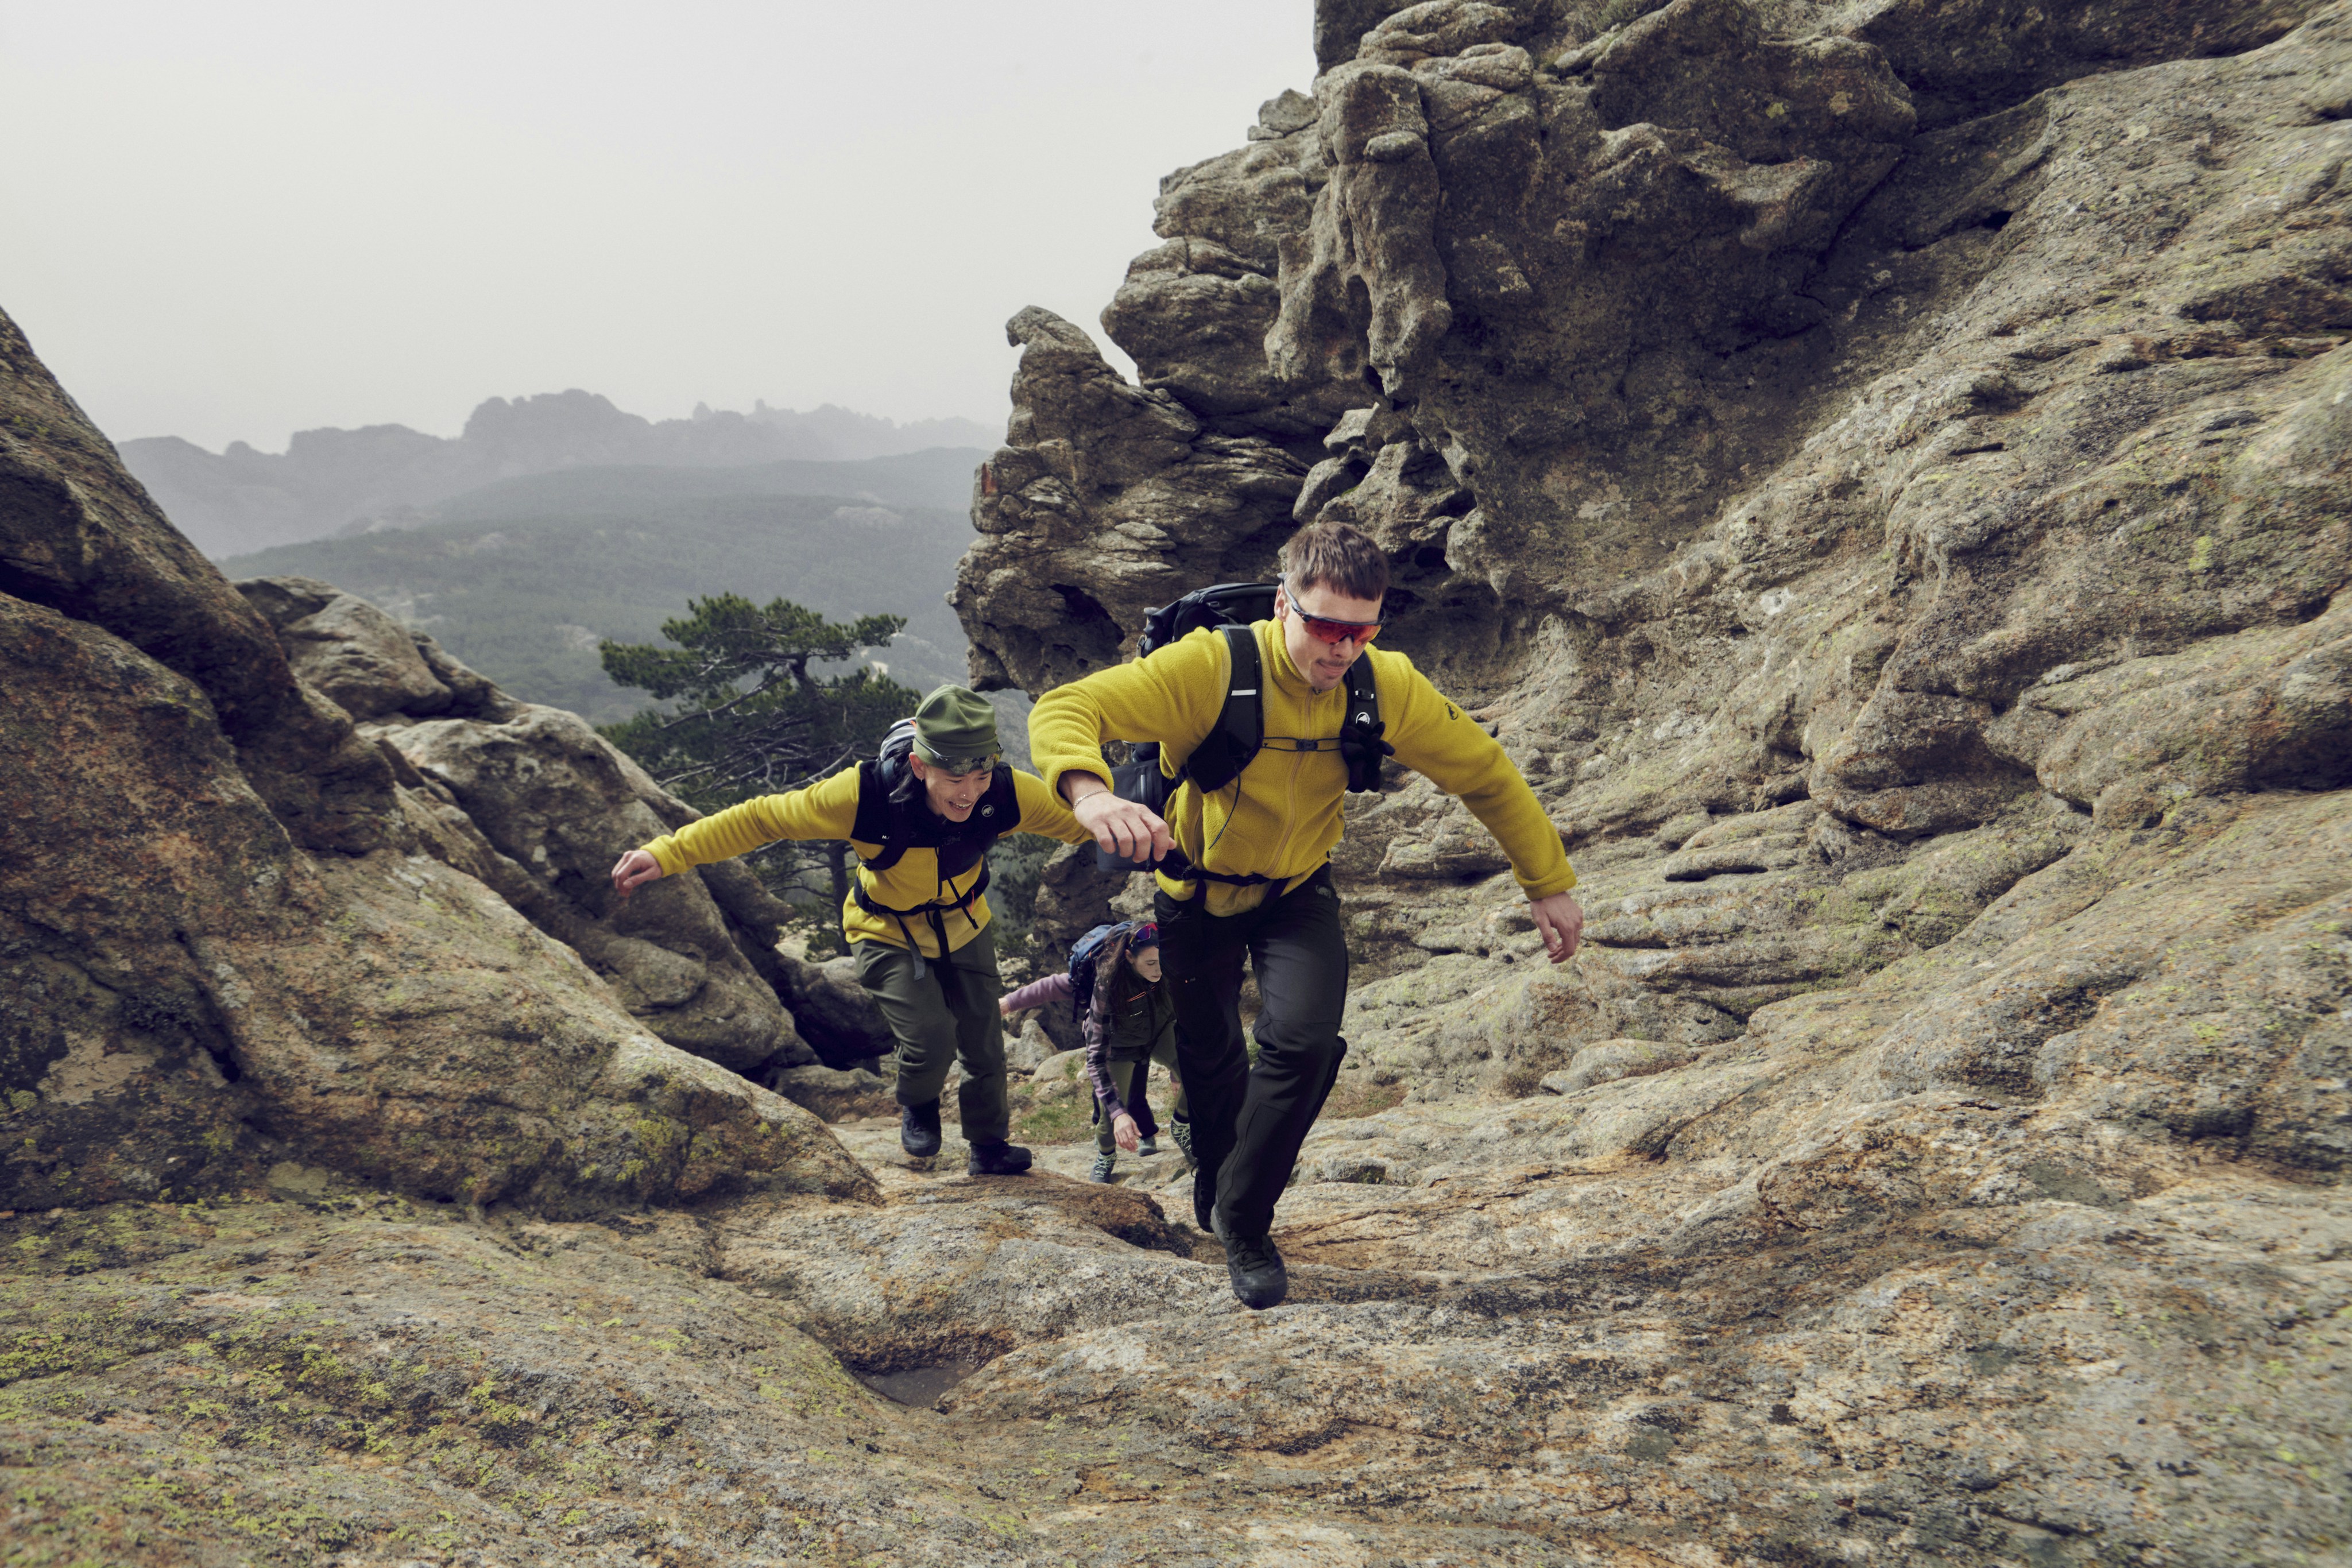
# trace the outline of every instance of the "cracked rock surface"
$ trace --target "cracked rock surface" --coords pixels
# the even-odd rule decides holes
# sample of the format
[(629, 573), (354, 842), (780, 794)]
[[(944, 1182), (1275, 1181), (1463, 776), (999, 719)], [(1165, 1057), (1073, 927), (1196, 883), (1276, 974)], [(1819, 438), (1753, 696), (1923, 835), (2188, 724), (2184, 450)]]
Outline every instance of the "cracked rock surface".
[[(1315, 81), (1269, 99), (1240, 150), (1177, 171), (1105, 326), (1143, 372), (1126, 383), (1073, 323), (1024, 310), (1009, 438), (982, 473), (958, 598), (982, 680), (1039, 690), (1122, 656), (1146, 610), (1189, 586), (1258, 573), (1299, 519), (1350, 517), (1392, 554), (1390, 632), (1520, 763), (1580, 868), (1588, 946), (1551, 967), (1494, 846), (1459, 807), (1408, 774), (1352, 802), (1337, 860), (1356, 971), (1346, 1068), (1275, 1219), (1295, 1290), (1277, 1310), (1241, 1311), (1171, 1149), (1094, 1185), (1083, 1103), (1044, 1018), (1017, 1105), (1039, 1172), (978, 1180), (901, 1156), (854, 991), (776, 953), (751, 891), (708, 876), (625, 919), (593, 898), (599, 844), (672, 809), (557, 714), (523, 707), (328, 585), (209, 578), (10, 329), (0, 340), (0, 754), (44, 784), (0, 856), (0, 1502), (26, 1562), (469, 1563), (2200, 1564), (2341, 1562), (2352, 1477), (2352, 706), (2343, 593), (2352, 538), (2352, 9), (2321, 0), (2113, 4), (1321, 0)], [(1049, 944), (1132, 904), (1136, 889), (1070, 855), (1048, 867), (1037, 913)], [(830, 1124), (746, 1080), (795, 1083)]]

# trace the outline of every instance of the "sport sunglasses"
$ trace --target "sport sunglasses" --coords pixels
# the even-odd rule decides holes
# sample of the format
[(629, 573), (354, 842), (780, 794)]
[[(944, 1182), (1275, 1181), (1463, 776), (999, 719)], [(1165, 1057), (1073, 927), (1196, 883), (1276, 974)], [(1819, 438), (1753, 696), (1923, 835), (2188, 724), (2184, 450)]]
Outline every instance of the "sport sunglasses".
[(1000, 758), (994, 754), (973, 758), (952, 758), (931, 756), (919, 747), (916, 752), (929, 768), (943, 772), (950, 778), (960, 779), (977, 772), (992, 769)]
[(929, 765), (946, 773), (950, 778), (960, 779), (978, 772), (992, 769), (998, 760), (994, 756), (978, 758), (932, 760)]
[(1357, 622), (1316, 616), (1300, 610), (1294, 601), (1291, 607), (1310, 635), (1327, 643), (1337, 643), (1352, 639), (1368, 643), (1381, 631), (1382, 622)]

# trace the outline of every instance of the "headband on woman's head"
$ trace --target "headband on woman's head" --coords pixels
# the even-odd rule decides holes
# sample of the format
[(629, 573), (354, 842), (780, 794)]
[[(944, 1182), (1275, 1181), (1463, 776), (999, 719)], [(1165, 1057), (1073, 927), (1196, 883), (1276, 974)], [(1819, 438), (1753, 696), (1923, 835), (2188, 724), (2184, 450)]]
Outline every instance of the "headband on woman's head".
[(1156, 921), (1147, 920), (1139, 924), (1129, 935), (1126, 946), (1128, 951), (1132, 952), (1145, 946), (1154, 946), (1160, 944), (1160, 932)]

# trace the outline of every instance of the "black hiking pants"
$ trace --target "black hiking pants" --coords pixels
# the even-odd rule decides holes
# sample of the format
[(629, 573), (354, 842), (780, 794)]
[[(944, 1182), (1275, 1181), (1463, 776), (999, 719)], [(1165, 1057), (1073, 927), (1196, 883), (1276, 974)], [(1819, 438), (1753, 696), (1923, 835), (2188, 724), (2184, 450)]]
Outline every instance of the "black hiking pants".
[[(1225, 917), (1211, 916), (1201, 900), (1179, 904), (1161, 892), (1155, 903), (1164, 966), (1174, 1002), (1179, 1070), (1188, 1092), (1196, 1160), (1195, 1216), (1205, 1229), (1213, 1206), (1236, 1237), (1265, 1234), (1302, 1145), (1333, 1085), (1347, 1047), (1339, 1035), (1349, 967), (1338, 899), (1328, 864), (1296, 888), (1251, 910)], [(1244, 1051), (1238, 1002), (1245, 957), (1255, 972), (1262, 1003), (1253, 1029), (1259, 1053), (1253, 1068)]]

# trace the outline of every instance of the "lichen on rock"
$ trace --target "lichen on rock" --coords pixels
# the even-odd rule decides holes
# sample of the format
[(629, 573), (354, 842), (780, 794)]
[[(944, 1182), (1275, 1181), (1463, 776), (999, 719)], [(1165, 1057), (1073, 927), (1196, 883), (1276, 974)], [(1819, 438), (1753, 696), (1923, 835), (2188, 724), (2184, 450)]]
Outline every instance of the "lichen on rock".
[[(1232, 1302), (1215, 1243), (1184, 1225), (1173, 1154), (1125, 1161), (1099, 1185), (1061, 1019), (1029, 1040), (1041, 1175), (975, 1179), (901, 1162), (855, 986), (773, 951), (757, 887), (708, 873), (623, 915), (601, 895), (598, 861), (678, 809), (566, 716), (524, 706), (325, 584), (220, 584), (145, 503), (11, 328), (0, 340), (0, 757), (35, 779), (0, 857), (0, 1054), (10, 1271), (0, 1284), (0, 1402), (17, 1537), (83, 1557), (364, 1561), (464, 1547), (503, 1561), (787, 1560), (2007, 1563), (2324, 1562), (2342, 1556), (2352, 1276), (2347, 576), (2352, 12), (2339, 0), (2109, 5), (1319, 0), (1314, 83), (1268, 99), (1241, 148), (1178, 171), (1104, 326), (1142, 371), (1131, 385), (1071, 322), (1024, 310), (1008, 439), (976, 478), (974, 543), (956, 586), (979, 682), (1041, 690), (1124, 656), (1145, 610), (1192, 586), (1260, 573), (1299, 520), (1349, 517), (1391, 552), (1389, 629), (1526, 773), (1580, 869), (1586, 947), (1553, 968), (1498, 853), (1459, 804), (1406, 773), (1354, 800), (1336, 855), (1355, 971), (1346, 1063), (1276, 1217), (1293, 1299), (1255, 1315)], [(1075, 851), (1045, 873), (1037, 960), (1138, 894)], [(761, 1067), (840, 1120), (829, 1127), (730, 1070)], [(786, 1012), (825, 1067), (755, 1051)]]

